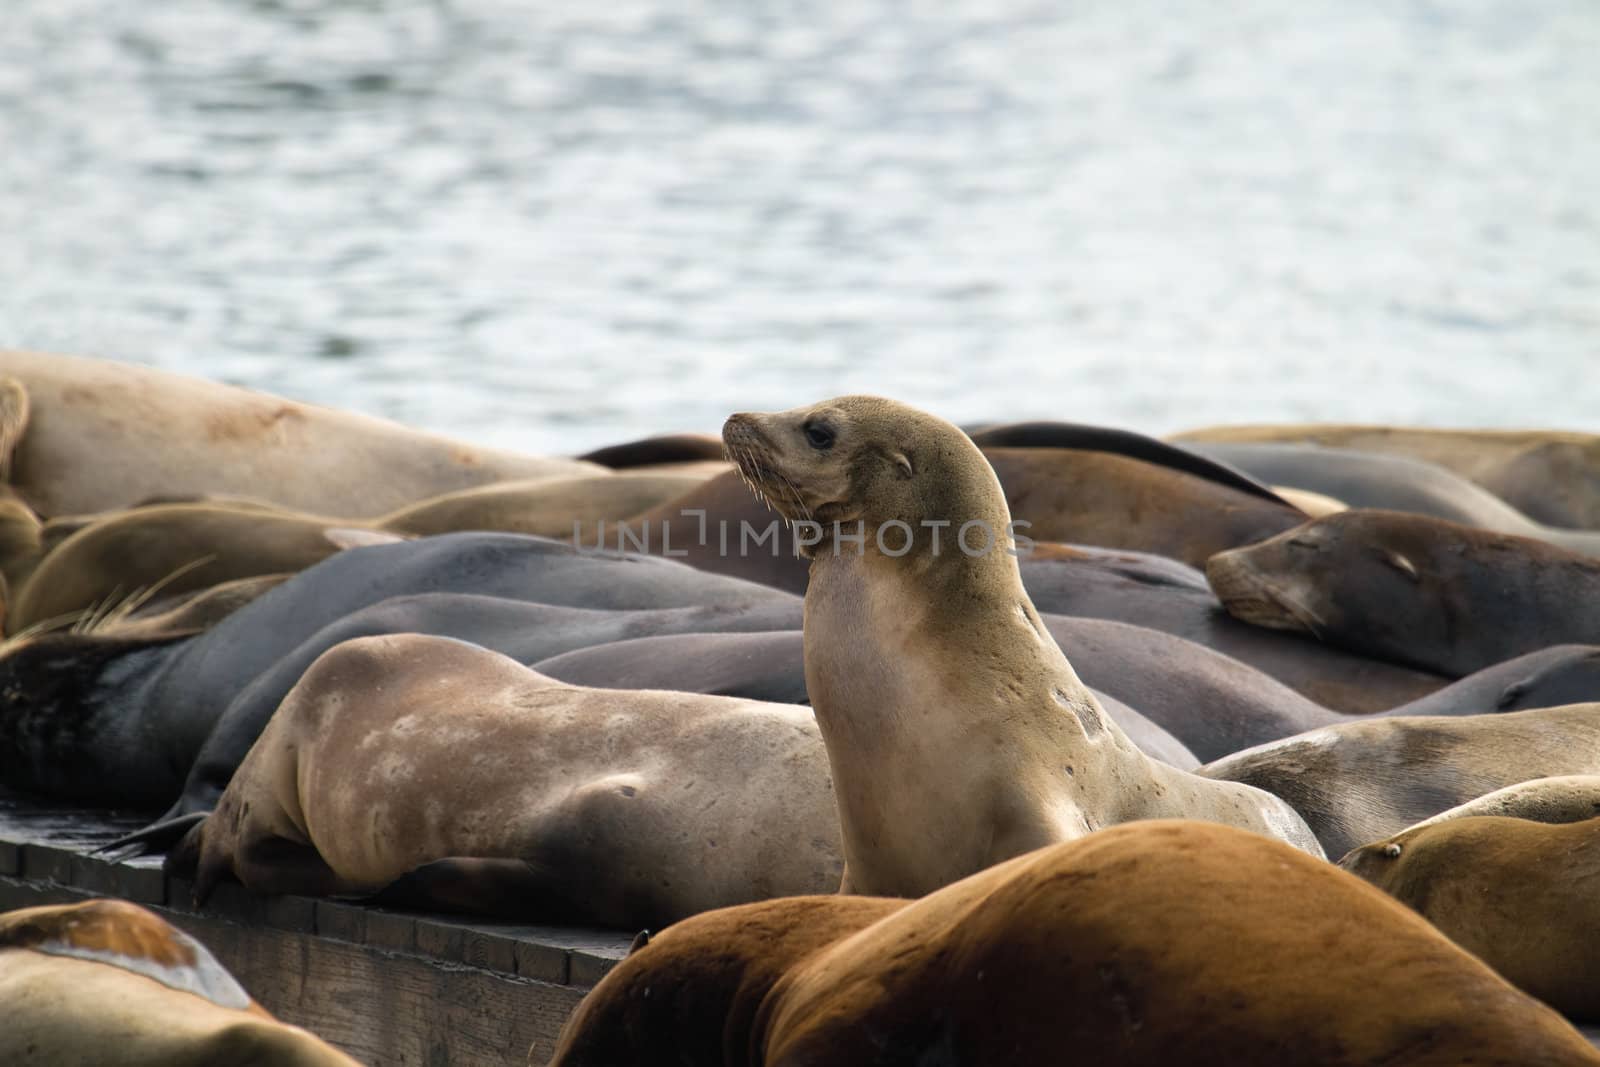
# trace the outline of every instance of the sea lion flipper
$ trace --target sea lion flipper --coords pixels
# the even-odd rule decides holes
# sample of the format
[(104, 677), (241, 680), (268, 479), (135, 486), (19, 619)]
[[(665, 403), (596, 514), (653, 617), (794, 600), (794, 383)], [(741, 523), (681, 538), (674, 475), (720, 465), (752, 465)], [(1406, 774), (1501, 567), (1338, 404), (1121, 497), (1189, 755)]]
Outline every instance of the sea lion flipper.
[(120, 860), (160, 851), (167, 851), (191, 829), (205, 818), (207, 812), (194, 812), (160, 820), (89, 851), (88, 855), (101, 855)]
[(451, 857), (429, 862), (405, 874), (373, 896), (373, 901), (386, 906), (525, 917), (534, 916), (542, 920), (560, 920), (573, 912), (573, 906), (564, 898), (552, 893), (552, 885), (561, 885), (561, 876), (525, 860), (512, 858)]

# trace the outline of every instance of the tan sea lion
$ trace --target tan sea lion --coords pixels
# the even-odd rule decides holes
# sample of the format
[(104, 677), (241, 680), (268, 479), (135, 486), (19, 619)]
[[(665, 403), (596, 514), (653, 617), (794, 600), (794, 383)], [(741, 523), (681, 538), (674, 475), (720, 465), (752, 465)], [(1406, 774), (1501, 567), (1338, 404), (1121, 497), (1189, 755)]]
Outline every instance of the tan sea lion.
[(1259, 442), (1300, 442), (1401, 456), (1438, 464), (1474, 481), (1535, 520), (1555, 526), (1600, 529), (1600, 434), (1549, 430), (1485, 430), (1326, 424), (1292, 424), (1209, 427), (1175, 435), (1172, 440), (1238, 443)]
[(500, 655), (461, 641), (408, 634), (344, 642), (321, 656), (284, 700), (210, 814), (168, 859), (174, 870), (196, 864), (196, 894), (201, 900), (227, 872), (259, 892), (369, 894), (404, 880), (390, 895), (407, 903), (629, 927), (656, 925), (707, 909), (778, 895), (826, 892), (838, 886), (841, 868), (826, 760), (811, 713), (802, 707), (695, 694), (587, 689), (557, 682)]
[(212, 1067), (223, 1063), (264, 1067), (355, 1067), (357, 1062), (300, 1028), (280, 1023), (255, 1003), (203, 945), (143, 908), (118, 900), (91, 900), (80, 904), (28, 908), (0, 914), (0, 1061), (20, 1067)]
[(1554, 824), (1576, 822), (1600, 817), (1600, 775), (1563, 775), (1528, 780), (1490, 792), (1407, 827), (1407, 832), (1454, 819), (1478, 816), (1498, 816)]
[(1345, 722), (1251, 748), (1205, 765), (1197, 773), (1211, 778), (1251, 784), (1286, 799), (1312, 828), (1330, 856), (1341, 856), (1351, 848), (1389, 836), (1450, 808), (1514, 784), (1552, 776), (1600, 774), (1600, 704), (1592, 703), (1487, 715), (1391, 717)]
[[(787, 519), (816, 522), (825, 531), (812, 556), (804, 619), (805, 679), (832, 768), (846, 859), (845, 891), (881, 895), (921, 895), (1019, 853), (1137, 818), (1186, 817), (1222, 822), (1274, 836), (1321, 854), (1306, 826), (1280, 799), (1252, 789), (1215, 790), (1206, 780), (1145, 757), (1099, 706), (1052, 639), (1023, 587), (1015, 556), (1007, 551), (1011, 516), (994, 471), (971, 440), (955, 426), (902, 404), (874, 397), (848, 397), (776, 414), (735, 414), (724, 425), (724, 441), (745, 478)], [(862, 542), (846, 541), (860, 525)]]
[(1222, 826), (1181, 820), (1128, 824), (1026, 854), (912, 902), (843, 897), (778, 900), (712, 912), (667, 929), (631, 953), (592, 990), (567, 1023), (550, 1067), (673, 1067), (686, 1063), (778, 1067), (960, 1065), (973, 1067), (1074, 1063), (1127, 1067), (1293, 1064), (1308, 1067), (1437, 1067), (1595, 1064), (1600, 1054), (1552, 1010), (1515, 989), (1412, 913), (1358, 880), (1275, 841)]
[(1421, 914), (1452, 940), (1484, 961), (1508, 981), (1574, 1019), (1600, 1020), (1600, 971), (1594, 964), (1600, 948), (1600, 903), (1594, 888), (1600, 881), (1600, 817), (1576, 822), (1548, 823), (1508, 817), (1479, 815), (1454, 818), (1410, 829), (1350, 851), (1338, 865), (1370, 882)]
[(1459, 677), (1500, 662), (1558, 644), (1600, 643), (1600, 559), (1530, 538), (1492, 532), (1425, 516), (1358, 508), (1318, 519), (1257, 544), (1220, 553), (1206, 563), (1207, 580), (1232, 616), (1257, 625), (1308, 633), (1327, 643), (1373, 657)]
[(576, 460), (522, 455), (477, 447), (380, 420), (125, 363), (16, 351), (0, 351), (0, 375), (15, 379), (27, 390), (31, 414), (10, 468), (10, 485), (42, 515), (109, 511), (158, 494), (245, 494), (315, 513), (347, 518), (376, 516), (432, 495), (495, 481), (601, 473), (603, 468)]

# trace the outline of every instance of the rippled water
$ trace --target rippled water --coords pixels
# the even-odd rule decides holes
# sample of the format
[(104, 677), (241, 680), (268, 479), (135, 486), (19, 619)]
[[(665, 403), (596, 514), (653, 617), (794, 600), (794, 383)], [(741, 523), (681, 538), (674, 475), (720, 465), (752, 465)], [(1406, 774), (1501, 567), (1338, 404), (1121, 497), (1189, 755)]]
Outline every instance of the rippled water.
[(393, 417), (488, 443), (563, 451), (640, 433), (715, 426), (731, 408), (789, 406), (847, 390), (888, 392), (960, 419), (1051, 416), (1163, 430), (1215, 420), (1324, 418), (1600, 427), (1600, 7), (1593, 0), (1236, 2), (1193, 6), (1135, 2), (767, 5), (541, 4), (486, 0), (7, 0), (0, 40), (0, 343), (131, 359)]

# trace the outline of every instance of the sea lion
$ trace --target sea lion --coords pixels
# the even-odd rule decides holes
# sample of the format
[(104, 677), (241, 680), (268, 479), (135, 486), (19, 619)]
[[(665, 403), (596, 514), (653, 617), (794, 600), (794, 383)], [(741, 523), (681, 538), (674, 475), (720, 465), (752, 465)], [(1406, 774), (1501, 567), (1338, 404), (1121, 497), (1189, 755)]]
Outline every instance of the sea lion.
[(1196, 566), (1223, 549), (1253, 543), (1305, 522), (1306, 514), (1276, 497), (1269, 500), (1198, 476), (1124, 456), (1067, 449), (988, 449), (983, 452), (1003, 487), (1012, 517), (1029, 524), (1022, 528), (1031, 539), (1133, 549), (1165, 555)]
[(1212, 427), (1175, 435), (1172, 439), (1186, 445), (1196, 442), (1237, 443), (1298, 442), (1402, 456), (1440, 465), (1479, 484), (1534, 520), (1558, 527), (1600, 529), (1600, 434), (1546, 430), (1488, 430), (1324, 424)]
[(1217, 779), (1251, 784), (1286, 799), (1310, 825), (1330, 856), (1340, 856), (1358, 845), (1384, 838), (1428, 817), (1512, 784), (1551, 776), (1600, 774), (1600, 704), (1590, 703), (1488, 715), (1363, 719), (1330, 726), (1240, 752), (1205, 765), (1197, 774)]
[(620, 470), (714, 461), (719, 462), (725, 459), (721, 439), (713, 435), (696, 433), (678, 433), (654, 436), (596, 449), (576, 457), (581, 461), (592, 463), (615, 470)]
[(1369, 881), (1419, 913), (1458, 945), (1480, 958), (1508, 981), (1574, 1019), (1600, 1020), (1600, 976), (1594, 965), (1600, 931), (1600, 907), (1593, 889), (1600, 876), (1600, 817), (1577, 822), (1547, 823), (1517, 818), (1478, 815), (1450, 819), (1405, 831), (1356, 849), (1343, 857), (1338, 866)]
[(912, 902), (851, 897), (780, 899), (697, 916), (650, 938), (598, 983), (567, 1022), (550, 1067), (672, 1067), (684, 1063), (739, 1063), (757, 1067), (959, 1064), (969, 1067), (1077, 1062), (1118, 1067), (1291, 1063), (1310, 1067), (1594, 1064), (1600, 1055), (1558, 1014), (1515, 989), (1412, 913), (1362, 882), (1279, 843), (1223, 826), (1161, 820), (1129, 824), (1026, 854)]
[(407, 877), (407, 901), (533, 918), (632, 927), (660, 925), (704, 910), (773, 896), (825, 892), (838, 885), (841, 868), (826, 761), (811, 713), (802, 707), (683, 693), (586, 689), (554, 681), (493, 652), (453, 639), (404, 634), (345, 642), (320, 657), (280, 706), (212, 812), (169, 857), (169, 869), (183, 872), (194, 863), (196, 900), (202, 902), (224, 873), (268, 893), (371, 894)]
[[(874, 397), (847, 397), (775, 414), (735, 413), (724, 425), (723, 438), (742, 475), (788, 519), (825, 523), (822, 540), (812, 548), (804, 621), (806, 683), (833, 769), (846, 860), (845, 891), (879, 895), (920, 895), (1021, 852), (1133, 819), (1179, 816), (1223, 822), (1275, 836), (1320, 854), (1316, 841), (1284, 802), (1258, 790), (1212, 790), (1204, 779), (1166, 766), (1142, 754), (1085, 688), (1040, 621), (1007, 546), (1011, 517), (997, 477), (979, 449), (955, 426), (905, 405)], [(861, 543), (844, 540), (860, 523)]]
[(1201, 452), (1131, 431), (1085, 424), (1044, 421), (1034, 421), (977, 427), (965, 431), (984, 452), (996, 449), (1066, 449), (1114, 454), (1201, 478), (1274, 503), (1283, 503), (1282, 498), (1270, 487), (1225, 461), (1219, 461)]
[[(218, 733), (219, 718), (245, 688), (327, 625), (393, 596), (450, 590), (605, 611), (693, 607), (737, 613), (765, 603), (783, 603), (792, 619), (794, 598), (775, 589), (709, 574), (660, 559), (578, 551), (568, 544), (517, 535), (467, 533), (341, 551), (264, 594), (203, 633), (187, 639), (52, 634), (13, 643), (0, 656), (0, 779), (15, 788), (84, 802), (139, 806), (166, 805), (180, 792), (193, 762), (211, 745), (230, 750), (234, 767), (270, 716)], [(612, 626), (597, 632), (595, 641), (635, 635)], [(543, 656), (574, 647), (545, 645)]]
[(1160, 570), (1148, 566), (1149, 556), (1084, 558), (1078, 553), (1043, 544), (1020, 562), (1024, 584), (1037, 609), (1043, 612), (1100, 618), (1143, 626), (1182, 637), (1255, 667), (1317, 703), (1342, 712), (1375, 712), (1420, 698), (1443, 687), (1450, 679), (1378, 659), (1357, 655), (1302, 636), (1250, 625), (1230, 616), (1206, 584), (1204, 575), (1175, 561)]
[[(585, 647), (531, 664), (538, 672), (568, 683), (598, 688), (657, 689), (703, 693), (786, 703), (808, 703), (804, 675), (803, 634), (798, 629), (782, 631), (697, 633), (644, 637)], [(1143, 752), (1170, 765), (1188, 770), (1199, 766), (1200, 761), (1177, 738), (1132, 707), (1104, 693), (1094, 691), (1097, 700)]]
[(624, 473), (489, 484), (432, 497), (365, 523), (248, 503), (216, 501), (146, 505), (93, 518), (51, 547), (18, 590), (10, 622), (13, 632), (54, 620), (70, 620), (137, 593), (158, 588), (165, 594), (189, 592), (241, 578), (300, 570), (347, 546), (465, 530), (494, 531), (569, 539), (583, 524), (626, 517), (662, 499), (677, 496), (701, 479), (674, 475)]
[(1207, 562), (1207, 579), (1232, 616), (1257, 625), (1309, 633), (1330, 644), (1368, 655), (1457, 677), (1517, 656), (1556, 644), (1600, 642), (1600, 560), (1532, 539), (1495, 533), (1427, 517), (1374, 510), (1353, 510), (1321, 518), (1256, 545), (1220, 553)]
[(1413, 824), (1402, 834), (1450, 820), (1478, 816), (1497, 816), (1552, 824), (1578, 822), (1600, 817), (1600, 775), (1564, 775), (1528, 780), (1488, 793)]
[(28, 391), (31, 416), (12, 463), (10, 485), (41, 515), (109, 511), (157, 494), (246, 494), (305, 511), (348, 518), (378, 515), (432, 495), (495, 481), (603, 472), (600, 466), (571, 459), (527, 456), (473, 446), (380, 420), (125, 363), (16, 351), (0, 351), (0, 374), (18, 380)]
[(1285, 483), (1334, 496), (1350, 507), (1389, 510), (1420, 514), (1494, 531), (1535, 538), (1590, 555), (1600, 555), (1600, 532), (1553, 527), (1536, 522), (1477, 484), (1437, 465), (1403, 457), (1299, 444), (1198, 444), (1189, 447), (1276, 483)]
[(41, 1067), (212, 1067), (217, 1064), (249, 1064), (264, 1067), (357, 1067), (355, 1061), (302, 1029), (279, 1022), (257, 1005), (203, 945), (143, 908), (118, 900), (92, 900), (79, 904), (28, 908), (0, 914), (0, 1031), (0, 1063)]
[(337, 524), (289, 513), (246, 511), (215, 505), (169, 505), (125, 511), (80, 529), (43, 557), (16, 594), (8, 615), (7, 631), (15, 633), (43, 625), (67, 625), (156, 593), (181, 594), (240, 579), (302, 570), (341, 550), (343, 544), (329, 533)]
[(603, 520), (617, 521), (637, 514), (664, 501), (677, 498), (706, 479), (692, 474), (648, 473), (630, 472), (566, 478), (547, 478), (518, 482), (498, 482), (431, 497), (374, 520), (374, 528), (398, 534), (420, 536), (467, 530), (510, 532), (557, 538), (572, 538), (574, 531)]

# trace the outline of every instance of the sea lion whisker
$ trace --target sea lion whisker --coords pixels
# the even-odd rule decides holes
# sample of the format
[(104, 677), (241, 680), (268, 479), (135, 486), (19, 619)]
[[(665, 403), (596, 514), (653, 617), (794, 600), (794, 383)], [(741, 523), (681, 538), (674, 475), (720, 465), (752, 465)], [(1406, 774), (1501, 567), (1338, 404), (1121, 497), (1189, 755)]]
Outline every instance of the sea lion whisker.
[(95, 617), (74, 631), (81, 633), (91, 633), (122, 621), (142, 608), (159, 592), (188, 573), (216, 560), (216, 554), (207, 554), (178, 567), (162, 578), (145, 587), (137, 589), (119, 601), (112, 602), (108, 600), (107, 606)]

